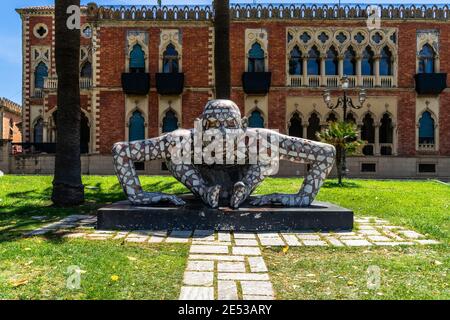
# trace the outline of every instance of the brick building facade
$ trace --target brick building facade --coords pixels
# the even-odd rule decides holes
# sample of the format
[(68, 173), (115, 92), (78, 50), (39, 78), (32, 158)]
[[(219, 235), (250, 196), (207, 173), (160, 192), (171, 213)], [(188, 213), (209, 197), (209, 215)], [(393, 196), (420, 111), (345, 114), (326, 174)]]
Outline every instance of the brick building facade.
[[(348, 91), (356, 106), (361, 88), (366, 88), (367, 99), (361, 109), (349, 111), (348, 120), (356, 123), (360, 129), (362, 138), (367, 141), (363, 156), (349, 158), (350, 174), (357, 176), (392, 177), (450, 176), (450, 91), (446, 86), (450, 64), (450, 10), (448, 6), (381, 6), (380, 28), (368, 28), (366, 7), (354, 6), (251, 6), (235, 5), (230, 8), (232, 21), (230, 33), (232, 98), (253, 126), (262, 126), (301, 137), (314, 138), (316, 132), (335, 119), (342, 118), (342, 109), (328, 110), (322, 95), (325, 89), (329, 89), (334, 103), (342, 92), (339, 86), (341, 78), (346, 74), (350, 87)], [(82, 150), (101, 163), (109, 160), (110, 148), (116, 141), (152, 137), (179, 127), (190, 128), (208, 100), (214, 97), (215, 77), (213, 67), (214, 52), (213, 11), (207, 6), (171, 7), (100, 7), (91, 3), (82, 9), (80, 79), (82, 118)], [(23, 26), (23, 140), (31, 142), (55, 142), (55, 122), (57, 82), (54, 57), (54, 23), (52, 7), (32, 7), (17, 10), (21, 17)], [(297, 174), (299, 170), (286, 165), (281, 174)], [(157, 172), (160, 168), (147, 164), (146, 172)]]

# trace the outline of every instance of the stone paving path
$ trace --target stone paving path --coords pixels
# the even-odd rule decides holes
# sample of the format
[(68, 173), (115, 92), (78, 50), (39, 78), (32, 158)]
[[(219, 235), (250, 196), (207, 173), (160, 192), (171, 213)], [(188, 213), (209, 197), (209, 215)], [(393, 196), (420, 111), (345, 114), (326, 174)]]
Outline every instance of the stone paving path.
[[(372, 246), (425, 245), (441, 243), (414, 231), (398, 226), (391, 225), (388, 221), (376, 218), (366, 217), (355, 217), (355, 227), (353, 232), (263, 232), (259, 233), (204, 230), (182, 230), (111, 231), (95, 230), (96, 216), (72, 215), (57, 222), (51, 223), (25, 234), (25, 236), (37, 236), (47, 234), (59, 235), (64, 238), (82, 238), (92, 240), (119, 240), (131, 243), (185, 243), (190, 245), (187, 268), (184, 274), (183, 285), (180, 295), (180, 299), (204, 300), (213, 299), (227, 300), (244, 299), (275, 299), (275, 295), (261, 251), (261, 247), (272, 246), (292, 247), (309, 246), (357, 247)], [(37, 220), (45, 221), (45, 217), (36, 217)]]

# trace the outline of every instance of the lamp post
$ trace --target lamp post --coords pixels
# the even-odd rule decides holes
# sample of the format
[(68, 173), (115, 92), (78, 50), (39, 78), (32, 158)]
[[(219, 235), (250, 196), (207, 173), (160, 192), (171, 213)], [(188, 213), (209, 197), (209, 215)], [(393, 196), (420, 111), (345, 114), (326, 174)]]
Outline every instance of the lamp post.
[(343, 121), (346, 122), (347, 114), (347, 108), (357, 109), (361, 109), (363, 106), (366, 99), (366, 93), (365, 89), (361, 89), (359, 93), (359, 105), (355, 105), (350, 97), (347, 96), (347, 91), (349, 87), (349, 78), (345, 75), (340, 80), (341, 84), (341, 88), (343, 91), (343, 96), (338, 98), (336, 105), (332, 103), (331, 98), (330, 90), (326, 89), (323, 94), (324, 101), (329, 109), (332, 110), (336, 109), (342, 106), (343, 110)]
[[(323, 99), (327, 107), (331, 110), (337, 109), (342, 106), (343, 112), (343, 121), (347, 122), (347, 108), (356, 109), (361, 109), (366, 101), (366, 93), (365, 89), (360, 89), (358, 97), (359, 105), (354, 105), (352, 98), (347, 96), (347, 91), (349, 87), (349, 78), (345, 75), (340, 79), (341, 84), (341, 88), (343, 91), (343, 96), (338, 97), (336, 104), (331, 101), (331, 97), (330, 90), (326, 89), (323, 94)], [(344, 174), (344, 176), (347, 171), (346, 164), (346, 156), (345, 151), (342, 154), (342, 171)]]

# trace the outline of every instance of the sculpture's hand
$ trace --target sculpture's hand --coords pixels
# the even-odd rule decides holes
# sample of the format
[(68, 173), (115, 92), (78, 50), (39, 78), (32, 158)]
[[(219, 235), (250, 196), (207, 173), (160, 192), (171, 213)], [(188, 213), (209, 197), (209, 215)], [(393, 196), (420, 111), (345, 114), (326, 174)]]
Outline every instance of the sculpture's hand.
[(288, 207), (306, 207), (310, 205), (310, 197), (303, 197), (299, 195), (295, 194), (271, 194), (269, 195), (265, 195), (257, 197), (250, 202), (253, 206), (260, 206), (272, 204), (277, 204), (282, 205)]
[(233, 192), (230, 202), (230, 206), (233, 208), (238, 208), (246, 199), (248, 195), (248, 193), (246, 185), (242, 182), (238, 182), (234, 185)]
[(178, 197), (174, 195), (162, 193), (157, 193), (141, 192), (131, 197), (129, 197), (129, 200), (135, 205), (146, 205), (157, 204), (167, 202), (177, 206), (186, 205), (185, 201)]

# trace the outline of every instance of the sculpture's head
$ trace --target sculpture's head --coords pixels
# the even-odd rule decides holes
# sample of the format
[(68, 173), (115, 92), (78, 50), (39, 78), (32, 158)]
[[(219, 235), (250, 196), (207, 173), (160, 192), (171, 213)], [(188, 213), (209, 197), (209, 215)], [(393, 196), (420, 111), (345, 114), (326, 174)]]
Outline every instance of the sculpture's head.
[(245, 130), (247, 127), (247, 117), (242, 117), (239, 109), (237, 105), (232, 101), (228, 100), (218, 100), (211, 100), (207, 103), (201, 116), (202, 125), (203, 131), (210, 129), (219, 129), (222, 133), (226, 133), (228, 129), (229, 130), (241, 129)]

